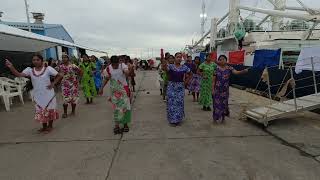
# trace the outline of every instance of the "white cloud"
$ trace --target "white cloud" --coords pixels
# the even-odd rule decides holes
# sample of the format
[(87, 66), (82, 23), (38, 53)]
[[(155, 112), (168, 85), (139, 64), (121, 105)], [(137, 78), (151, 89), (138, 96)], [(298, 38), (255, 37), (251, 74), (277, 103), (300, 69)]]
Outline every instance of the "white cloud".
[[(192, 38), (196, 37), (195, 31), (199, 34), (200, 28), (200, 20), (199, 16), (201, 9), (201, 0), (28, 0), (30, 5), (30, 11), (39, 11), (45, 13), (45, 21), (48, 23), (56, 23), (63, 24), (65, 27), (78, 43), (94, 48), (105, 50), (119, 54), (142, 54), (147, 54), (148, 49), (153, 48), (155, 53), (159, 53), (161, 47), (172, 51), (176, 51), (182, 49), (186, 44), (191, 43)], [(4, 11), (3, 21), (26, 21), (25, 14), (24, 4), (23, 0), (1, 0), (1, 4), (0, 11)], [(228, 11), (228, 0), (207, 0), (207, 11), (208, 17), (220, 17)], [(241, 0), (241, 4), (246, 4), (255, 5), (256, 1), (260, 7), (271, 7), (267, 0)], [(319, 0), (303, 0), (307, 5), (320, 6)], [(297, 5), (294, 0), (288, 0), (290, 5)], [(206, 28), (209, 28), (209, 20)]]

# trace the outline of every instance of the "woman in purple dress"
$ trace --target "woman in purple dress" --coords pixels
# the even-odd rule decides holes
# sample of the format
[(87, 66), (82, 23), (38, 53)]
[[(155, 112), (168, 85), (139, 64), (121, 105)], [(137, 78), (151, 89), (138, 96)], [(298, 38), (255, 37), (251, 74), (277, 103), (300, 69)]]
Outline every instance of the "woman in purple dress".
[(192, 92), (193, 98), (193, 102), (198, 102), (199, 99), (200, 89), (201, 76), (198, 74), (197, 73), (199, 66), (201, 63), (200, 58), (199, 56), (195, 57), (195, 58), (194, 62), (191, 67), (192, 74), (192, 78), (189, 85), (188, 89)]
[(167, 117), (169, 122), (172, 126), (176, 126), (180, 124), (185, 116), (184, 107), (185, 86), (189, 80), (189, 76), (190, 70), (186, 65), (181, 65), (182, 58), (182, 54), (180, 53), (176, 53), (175, 56), (175, 62), (176, 63), (167, 65), (167, 66), (163, 65), (163, 69), (167, 71), (169, 76), (169, 80), (167, 90)]
[(214, 122), (219, 123), (224, 123), (225, 117), (225, 116), (229, 116), (230, 112), (229, 111), (228, 103), (229, 95), (229, 85), (230, 77), (232, 73), (236, 75), (244, 74), (248, 72), (248, 69), (247, 69), (240, 71), (235, 70), (235, 69), (227, 64), (227, 58), (225, 55), (221, 55), (218, 59), (217, 62), (218, 68), (216, 69), (216, 73), (213, 79), (214, 92), (213, 93), (213, 118)]

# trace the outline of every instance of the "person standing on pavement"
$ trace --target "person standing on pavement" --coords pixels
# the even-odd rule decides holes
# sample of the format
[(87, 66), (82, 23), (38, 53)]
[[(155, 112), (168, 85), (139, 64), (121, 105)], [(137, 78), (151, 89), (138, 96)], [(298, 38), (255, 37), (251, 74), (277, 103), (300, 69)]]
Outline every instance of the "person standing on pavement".
[[(37, 131), (40, 133), (48, 133), (52, 131), (53, 127), (53, 122), (59, 118), (59, 114), (57, 108), (56, 95), (53, 88), (62, 78), (56, 70), (49, 66), (47, 67), (45, 66), (43, 58), (40, 54), (35, 54), (32, 58), (32, 63), (34, 66), (34, 68), (29, 67), (22, 71), (23, 72), (18, 72), (10, 61), (6, 59), (6, 65), (14, 75), (18, 77), (22, 77), (31, 78), (32, 86), (32, 97), (35, 104), (35, 120), (42, 124), (42, 128)], [(51, 76), (55, 77), (53, 82), (49, 81)]]
[(190, 69), (186, 66), (185, 65), (181, 65), (182, 57), (182, 53), (176, 53), (175, 56), (175, 64), (163, 65), (163, 69), (168, 72), (169, 79), (167, 91), (167, 116), (169, 123), (173, 126), (181, 125), (180, 124), (185, 116), (184, 105), (185, 87), (189, 80)]
[(79, 81), (78, 83), (79, 78), (77, 78), (81, 75), (81, 71), (79, 67), (71, 63), (68, 55), (64, 54), (63, 56), (62, 54), (62, 64), (57, 68), (59, 72), (63, 77), (61, 84), (63, 100), (63, 105), (64, 113), (61, 118), (67, 118), (68, 116), (67, 111), (68, 113), (68, 105), (70, 104), (72, 108), (72, 112), (71, 115), (74, 116), (75, 114), (76, 106), (78, 102), (79, 98)]
[(104, 64), (95, 56), (93, 54), (90, 58), (91, 62), (95, 64), (94, 79), (94, 81), (97, 93), (99, 91), (102, 85), (102, 73)]
[(161, 94), (163, 98), (163, 101), (166, 101), (167, 92), (168, 80), (168, 75), (167, 70), (166, 72), (164, 68), (163, 70), (163, 67), (167, 67), (168, 64), (166, 59), (163, 59), (161, 62), (161, 66), (159, 68), (159, 73), (160, 79), (159, 77), (161, 92)]
[(80, 65), (80, 69), (82, 70), (83, 74), (82, 73), (81, 83), (84, 95), (85, 96), (87, 101), (86, 104), (91, 104), (93, 103), (93, 99), (97, 94), (96, 87), (95, 89), (94, 75), (95, 69), (96, 71), (95, 63), (91, 62), (87, 54), (83, 54), (85, 55), (82, 55), (83, 61)]
[(221, 55), (218, 59), (217, 62), (218, 66), (216, 70), (215, 76), (213, 78), (214, 85), (213, 98), (213, 118), (214, 122), (219, 123), (224, 123), (225, 121), (225, 117), (230, 115), (229, 107), (228, 106), (230, 78), (231, 74), (240, 75), (240, 74), (244, 74), (248, 72), (248, 69), (247, 69), (240, 71), (235, 70), (234, 68), (228, 65), (227, 64), (227, 58), (225, 55)]
[[(194, 66), (195, 66), (193, 62), (192, 61), (192, 56), (188, 55), (187, 58), (185, 65), (192, 71), (193, 68), (194, 70)], [(185, 87), (188, 89), (188, 95), (191, 95), (191, 91), (190, 91), (189, 87)]]
[(212, 98), (213, 80), (213, 76), (215, 73), (215, 71), (217, 66), (213, 61), (212, 63), (211, 59), (209, 55), (206, 56), (206, 61), (204, 62), (199, 66), (198, 73), (202, 78), (200, 86), (200, 95), (199, 104), (203, 106), (203, 110), (206, 111), (211, 111), (212, 102)]
[(135, 69), (136, 69), (134, 64), (133, 60), (130, 59), (130, 56), (129, 59), (129, 64), (128, 62), (129, 68), (129, 80), (131, 88), (131, 91), (134, 92), (135, 92), (135, 88), (136, 84), (135, 77), (136, 76)]
[[(111, 63), (112, 64), (107, 67), (107, 77), (99, 93), (99, 94), (103, 94), (103, 90), (109, 80), (110, 82), (111, 96), (110, 101), (111, 101), (114, 112), (113, 114), (115, 123), (114, 134), (120, 134), (123, 132), (129, 132), (129, 124), (131, 121), (131, 110), (130, 95), (129, 86), (126, 79), (129, 75), (129, 71), (128, 66), (123, 63), (119, 63), (119, 57), (117, 56), (112, 56), (111, 59)], [(123, 126), (122, 130), (120, 126), (121, 125)]]
[(199, 101), (200, 87), (201, 77), (198, 73), (198, 71), (201, 61), (199, 56), (196, 56), (193, 65), (191, 68), (192, 73), (192, 77), (188, 88), (192, 93), (193, 97), (193, 102), (197, 102)]

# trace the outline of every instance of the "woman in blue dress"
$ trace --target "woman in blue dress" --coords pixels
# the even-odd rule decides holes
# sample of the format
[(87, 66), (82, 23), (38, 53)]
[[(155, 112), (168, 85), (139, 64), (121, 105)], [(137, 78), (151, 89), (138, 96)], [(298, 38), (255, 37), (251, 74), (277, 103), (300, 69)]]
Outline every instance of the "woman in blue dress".
[(190, 69), (185, 65), (181, 65), (182, 58), (182, 54), (180, 53), (176, 53), (175, 56), (175, 64), (163, 65), (163, 69), (168, 72), (169, 80), (167, 90), (167, 118), (169, 122), (172, 126), (176, 126), (180, 124), (184, 118), (185, 116), (184, 108), (184, 104), (185, 88), (187, 83), (188, 85), (190, 74)]
[(94, 80), (97, 93), (98, 91), (99, 93), (99, 91), (102, 86), (102, 72), (104, 68), (103, 66), (105, 65), (98, 59), (98, 58), (93, 55), (90, 58), (93, 63), (95, 63), (96, 67), (96, 69), (94, 73)]

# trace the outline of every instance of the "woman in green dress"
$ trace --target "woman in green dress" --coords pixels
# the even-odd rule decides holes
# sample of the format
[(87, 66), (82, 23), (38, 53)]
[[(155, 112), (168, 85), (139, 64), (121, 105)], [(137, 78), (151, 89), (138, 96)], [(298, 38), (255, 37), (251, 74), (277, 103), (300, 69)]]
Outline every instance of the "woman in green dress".
[(81, 83), (84, 95), (86, 97), (87, 103), (88, 104), (92, 104), (93, 102), (93, 96), (94, 98), (97, 94), (95, 85), (94, 78), (93, 76), (96, 68), (95, 65), (95, 63), (91, 62), (87, 54), (84, 54), (82, 55), (83, 61), (80, 65), (80, 69), (81, 69), (83, 73), (81, 81)]
[(203, 106), (203, 110), (206, 111), (211, 111), (211, 108), (210, 108), (213, 102), (212, 99), (212, 92), (213, 86), (212, 88), (213, 82), (213, 76), (214, 76), (217, 65), (213, 62), (211, 60), (210, 55), (207, 55), (206, 57), (206, 61), (202, 63), (199, 67), (198, 72), (198, 74), (202, 76), (202, 78), (200, 88), (200, 95), (199, 104)]

